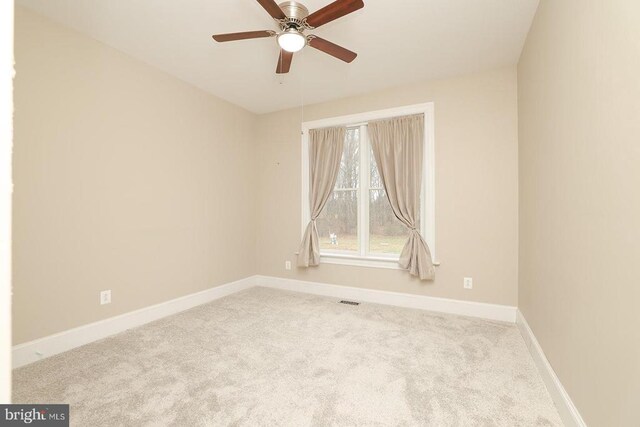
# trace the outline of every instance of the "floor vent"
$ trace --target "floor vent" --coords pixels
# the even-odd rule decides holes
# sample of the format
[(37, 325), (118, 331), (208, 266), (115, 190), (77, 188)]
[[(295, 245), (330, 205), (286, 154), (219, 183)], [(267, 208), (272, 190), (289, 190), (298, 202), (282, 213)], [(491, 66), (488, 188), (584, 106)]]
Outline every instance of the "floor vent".
[(354, 305), (356, 306), (360, 304), (359, 302), (343, 300), (342, 300), (338, 303), (350, 305)]

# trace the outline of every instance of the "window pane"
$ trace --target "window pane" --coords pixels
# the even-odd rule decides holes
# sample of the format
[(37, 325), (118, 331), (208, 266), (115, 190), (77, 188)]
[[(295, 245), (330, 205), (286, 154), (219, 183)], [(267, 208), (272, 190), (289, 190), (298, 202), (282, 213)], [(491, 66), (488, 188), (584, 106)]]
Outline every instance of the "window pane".
[(370, 188), (379, 189), (383, 188), (382, 179), (381, 181), (374, 154), (370, 145), (370, 151), (369, 155), (370, 161)]
[(316, 222), (320, 239), (320, 244), (321, 250), (329, 250), (352, 251), (357, 252), (359, 248), (357, 228), (358, 208), (357, 204), (358, 190), (336, 190), (330, 197), (322, 212)]
[(347, 129), (345, 139), (342, 159), (336, 182), (335, 188), (340, 189), (352, 189), (359, 188), (359, 158), (360, 154), (359, 147), (359, 128), (353, 128), (351, 129)]
[(400, 254), (408, 237), (408, 230), (394, 215), (384, 190), (378, 190), (372, 189), (370, 193), (369, 208), (370, 206), (369, 216), (370, 222), (369, 252), (376, 254)]

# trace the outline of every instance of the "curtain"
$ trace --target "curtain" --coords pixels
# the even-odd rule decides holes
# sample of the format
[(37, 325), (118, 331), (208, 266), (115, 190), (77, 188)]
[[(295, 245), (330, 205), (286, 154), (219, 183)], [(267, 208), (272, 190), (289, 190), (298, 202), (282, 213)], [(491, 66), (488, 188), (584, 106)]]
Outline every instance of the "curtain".
[(309, 161), (310, 185), (309, 198), (311, 219), (306, 229), (298, 253), (298, 266), (303, 267), (320, 265), (320, 244), (316, 224), (317, 219), (333, 191), (340, 166), (346, 132), (346, 127), (334, 127), (332, 128), (313, 129), (309, 131)]
[(400, 266), (408, 270), (412, 275), (417, 276), (422, 280), (434, 280), (435, 272), (430, 251), (425, 241), (417, 229), (417, 222), (419, 214), (423, 166), (424, 134), (424, 115), (415, 115), (376, 121), (368, 123), (368, 131), (374, 155), (387, 197), (395, 215), (409, 230), (409, 237), (401, 253), (399, 261)]

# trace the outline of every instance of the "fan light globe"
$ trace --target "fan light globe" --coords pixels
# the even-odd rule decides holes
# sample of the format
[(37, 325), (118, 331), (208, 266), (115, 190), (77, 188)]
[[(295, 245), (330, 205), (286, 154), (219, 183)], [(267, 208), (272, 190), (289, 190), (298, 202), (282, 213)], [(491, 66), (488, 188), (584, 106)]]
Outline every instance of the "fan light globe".
[(306, 42), (306, 38), (296, 30), (290, 29), (278, 35), (277, 40), (280, 47), (284, 50), (288, 52), (298, 52), (305, 46)]

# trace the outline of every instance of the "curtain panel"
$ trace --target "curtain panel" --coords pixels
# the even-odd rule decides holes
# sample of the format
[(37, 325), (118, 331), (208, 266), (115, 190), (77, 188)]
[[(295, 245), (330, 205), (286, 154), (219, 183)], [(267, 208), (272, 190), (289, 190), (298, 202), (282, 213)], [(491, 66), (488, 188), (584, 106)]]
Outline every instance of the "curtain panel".
[(316, 223), (317, 219), (333, 191), (340, 167), (346, 131), (346, 127), (333, 127), (329, 128), (313, 129), (309, 131), (309, 181), (310, 185), (309, 198), (311, 219), (306, 229), (298, 253), (297, 264), (301, 267), (316, 266), (320, 264), (320, 243)]
[(368, 122), (368, 131), (373, 152), (386, 194), (394, 214), (409, 229), (409, 237), (401, 253), (399, 261), (400, 266), (408, 270), (410, 274), (417, 276), (422, 280), (434, 280), (435, 272), (430, 251), (426, 242), (417, 228), (420, 209), (420, 200), (423, 170), (424, 134), (424, 115), (421, 114)]

